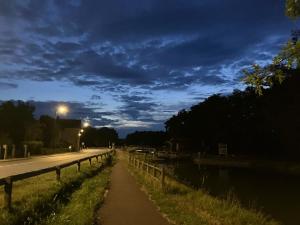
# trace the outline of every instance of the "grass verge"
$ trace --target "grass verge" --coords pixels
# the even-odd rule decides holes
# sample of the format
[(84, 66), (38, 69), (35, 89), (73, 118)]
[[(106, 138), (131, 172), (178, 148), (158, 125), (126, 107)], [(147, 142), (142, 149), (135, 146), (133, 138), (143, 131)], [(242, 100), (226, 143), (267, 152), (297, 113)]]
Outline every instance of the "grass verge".
[[(72, 198), (72, 194), (77, 190), (79, 190), (85, 181), (94, 177), (103, 169), (100, 163), (93, 163), (91, 167), (87, 161), (81, 164), (81, 173), (76, 172), (76, 166), (73, 166), (66, 168), (61, 171), (61, 181), (57, 183), (56, 179), (55, 172), (45, 174), (24, 180), (15, 182), (13, 185), (13, 208), (11, 212), (9, 212), (4, 209), (0, 208), (0, 225), (34, 224), (38, 224), (50, 215), (55, 215), (60, 208), (68, 203)], [(0, 190), (0, 207), (3, 206), (3, 192)]]
[(143, 188), (159, 208), (161, 212), (171, 221), (175, 224), (186, 225), (263, 225), (278, 225), (278, 222), (253, 209), (248, 209), (242, 208), (238, 201), (230, 196), (226, 199), (220, 199), (213, 197), (201, 190), (195, 190), (177, 182), (171, 178), (166, 178), (166, 185), (164, 190), (162, 190), (159, 183), (147, 175), (131, 167), (128, 167), (137, 180), (142, 186)]
[(104, 194), (109, 182), (109, 180), (111, 169), (109, 166), (96, 176), (85, 181), (81, 186), (81, 188), (73, 193), (68, 204), (61, 207), (57, 214), (52, 214), (41, 223), (43, 225), (50, 225), (54, 224), (59, 225), (68, 225), (66, 224), (75, 225), (90, 225), (95, 223), (95, 214), (104, 200)]

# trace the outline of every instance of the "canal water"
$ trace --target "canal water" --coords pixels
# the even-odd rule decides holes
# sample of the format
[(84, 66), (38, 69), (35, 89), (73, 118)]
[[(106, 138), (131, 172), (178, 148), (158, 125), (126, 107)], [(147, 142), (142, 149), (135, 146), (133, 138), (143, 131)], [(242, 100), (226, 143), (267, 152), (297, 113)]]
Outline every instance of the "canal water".
[(300, 177), (260, 171), (257, 171), (249, 169), (225, 168), (206, 166), (199, 166), (191, 162), (175, 162), (167, 165), (168, 171), (181, 180), (196, 188), (203, 188), (209, 193), (214, 196), (225, 198), (229, 195), (234, 196), (245, 208), (254, 208), (261, 211), (279, 221), (283, 224), (290, 225), (300, 225)]

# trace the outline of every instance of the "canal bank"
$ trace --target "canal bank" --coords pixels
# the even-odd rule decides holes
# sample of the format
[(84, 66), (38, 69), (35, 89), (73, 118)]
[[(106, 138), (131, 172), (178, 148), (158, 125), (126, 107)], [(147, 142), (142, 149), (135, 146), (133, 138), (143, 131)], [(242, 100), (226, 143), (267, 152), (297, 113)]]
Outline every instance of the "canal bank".
[(296, 175), (300, 175), (300, 163), (294, 162), (285, 161), (265, 160), (254, 159), (244, 158), (231, 157), (227, 157), (209, 156), (211, 157), (206, 157), (200, 158), (198, 157), (193, 159), (193, 162), (198, 165), (203, 166), (216, 166), (228, 168), (244, 168), (257, 170), (261, 171), (265, 171), (277, 173)]
[(146, 192), (159, 208), (162, 213), (171, 221), (175, 224), (197, 225), (201, 224), (218, 225), (239, 225), (243, 224), (254, 225), (279, 225), (279, 223), (272, 218), (254, 209), (247, 209), (240, 205), (240, 204), (236, 199), (231, 197), (224, 199), (210, 195), (203, 189), (195, 189), (187, 186), (173, 178), (173, 176), (169, 174), (169, 165), (165, 165), (165, 169), (156, 164), (156, 166), (143, 160), (140, 156), (130, 155), (129, 158), (129, 169), (136, 178)]
[(264, 213), (279, 221), (283, 224), (290, 225), (300, 225), (300, 219), (297, 214), (300, 212), (300, 197), (299, 193), (300, 187), (300, 181), (299, 176), (286, 173), (278, 173), (273, 170), (259, 170), (259, 167), (254, 168), (248, 167), (232, 167), (222, 164), (205, 165), (201, 164), (196, 164), (191, 161), (170, 161), (164, 164), (168, 172), (179, 180), (197, 189), (204, 190), (211, 195), (222, 199), (233, 198), (240, 202), (243, 207), (250, 209), (255, 209)]

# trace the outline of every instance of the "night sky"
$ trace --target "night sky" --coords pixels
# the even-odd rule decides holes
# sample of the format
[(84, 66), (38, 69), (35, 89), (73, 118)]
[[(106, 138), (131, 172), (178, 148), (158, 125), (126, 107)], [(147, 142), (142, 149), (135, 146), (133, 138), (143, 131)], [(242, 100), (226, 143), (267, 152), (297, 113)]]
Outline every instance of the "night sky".
[(242, 75), (241, 70), (255, 63), (263, 65), (269, 62), (287, 40), (294, 25), (284, 14), (284, 0), (131, 0), (111, 0), (107, 1), (93, 0), (44, 0), (0, 0), (0, 100), (20, 100), (31, 101), (36, 107), (36, 115), (47, 114), (54, 116), (55, 106), (59, 103), (67, 103), (70, 108), (69, 118), (89, 118), (94, 126), (107, 126), (116, 128), (122, 136), (134, 130), (160, 130), (164, 128), (164, 121), (179, 110), (197, 103), (215, 93), (226, 94), (237, 88), (244, 89), (241, 79)]

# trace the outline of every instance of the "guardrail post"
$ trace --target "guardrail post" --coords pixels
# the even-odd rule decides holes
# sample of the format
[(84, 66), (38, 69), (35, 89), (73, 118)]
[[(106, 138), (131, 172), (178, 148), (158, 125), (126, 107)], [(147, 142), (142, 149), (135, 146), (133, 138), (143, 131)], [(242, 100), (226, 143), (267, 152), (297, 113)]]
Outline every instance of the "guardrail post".
[(80, 161), (78, 161), (77, 164), (77, 172), (80, 172)]
[(92, 165), (91, 158), (87, 159), (89, 160), (90, 167)]
[(98, 156), (96, 156), (96, 160), (98, 164)]
[(163, 190), (165, 186), (165, 169), (163, 166), (161, 169), (161, 186)]
[(16, 147), (14, 143), (12, 146), (12, 158), (15, 158)]
[(7, 159), (8, 157), (8, 152), (6, 151), (8, 151), (6, 143), (4, 146), (3, 144), (4, 154), (4, 159)]
[(59, 181), (60, 181), (61, 175), (61, 171), (59, 166), (57, 167), (56, 168), (56, 180)]
[(11, 177), (9, 177), (5, 179), (4, 190), (4, 208), (9, 210), (11, 209), (12, 197), (12, 181)]

